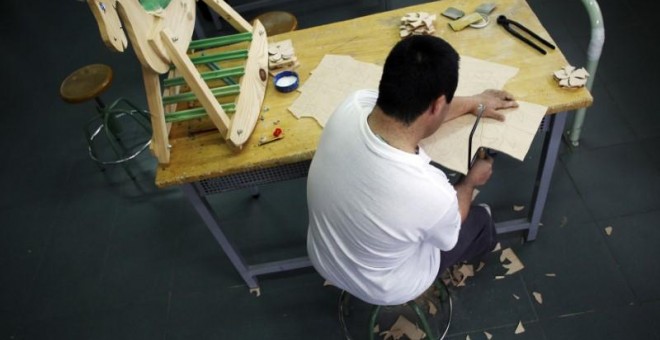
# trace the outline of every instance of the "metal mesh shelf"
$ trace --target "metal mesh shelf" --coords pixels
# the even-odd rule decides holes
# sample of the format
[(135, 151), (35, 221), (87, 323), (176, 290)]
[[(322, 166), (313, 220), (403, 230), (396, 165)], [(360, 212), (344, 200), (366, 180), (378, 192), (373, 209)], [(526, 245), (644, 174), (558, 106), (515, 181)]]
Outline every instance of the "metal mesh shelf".
[(199, 182), (199, 186), (204, 195), (215, 194), (233, 190), (261, 185), (274, 182), (294, 179), (307, 176), (311, 160), (264, 169), (259, 169), (211, 179), (206, 179)]

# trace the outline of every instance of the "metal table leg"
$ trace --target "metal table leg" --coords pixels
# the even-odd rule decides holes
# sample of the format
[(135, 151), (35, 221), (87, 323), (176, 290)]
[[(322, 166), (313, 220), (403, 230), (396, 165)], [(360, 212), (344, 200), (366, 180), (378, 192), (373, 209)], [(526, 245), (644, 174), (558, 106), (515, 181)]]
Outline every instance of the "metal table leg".
[(496, 228), (498, 233), (504, 233), (523, 230), (527, 230), (527, 241), (532, 241), (536, 238), (541, 217), (545, 206), (553, 172), (559, 152), (559, 148), (567, 116), (567, 112), (563, 112), (549, 116), (550, 122), (550, 128), (546, 135), (542, 149), (539, 168), (532, 197), (532, 206), (528, 218), (508, 221), (496, 223)]
[(183, 190), (187, 197), (211, 232), (243, 279), (251, 289), (258, 289), (258, 284), (256, 279), (250, 272), (247, 264), (243, 257), (238, 253), (237, 249), (226, 236), (221, 229), (216, 216), (205, 197), (200, 192), (194, 184), (188, 183), (183, 185)]
[(217, 217), (205, 196), (212, 194), (219, 194), (226, 191), (244, 188), (250, 188), (254, 197), (259, 195), (258, 185), (303, 177), (307, 175), (310, 161), (296, 163), (269, 169), (257, 170), (245, 173), (227, 176), (219, 178), (184, 184), (183, 189), (185, 194), (232, 263), (252, 292), (259, 296), (260, 290), (256, 276), (266, 274), (292, 270), (312, 266), (309, 258), (305, 256), (251, 265), (246, 262), (236, 247), (227, 237), (222, 230)]

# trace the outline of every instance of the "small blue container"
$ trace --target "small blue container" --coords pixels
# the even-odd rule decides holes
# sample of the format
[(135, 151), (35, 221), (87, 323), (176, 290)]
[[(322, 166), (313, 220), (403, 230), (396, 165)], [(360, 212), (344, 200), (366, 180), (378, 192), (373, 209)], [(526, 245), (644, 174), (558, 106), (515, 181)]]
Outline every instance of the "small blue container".
[(279, 73), (275, 76), (273, 80), (275, 88), (280, 92), (287, 93), (293, 91), (298, 88), (299, 82), (299, 77), (297, 73), (292, 71), (284, 71)]

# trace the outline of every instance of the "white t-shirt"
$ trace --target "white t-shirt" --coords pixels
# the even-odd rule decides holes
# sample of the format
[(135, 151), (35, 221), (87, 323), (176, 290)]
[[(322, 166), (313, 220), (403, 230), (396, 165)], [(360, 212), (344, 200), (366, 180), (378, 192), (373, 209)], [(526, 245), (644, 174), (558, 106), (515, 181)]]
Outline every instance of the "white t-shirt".
[(430, 286), (437, 275), (440, 265), (440, 250), (451, 250), (457, 241), (461, 221), (456, 193), (443, 172), (429, 164), (430, 158), (420, 147), (419, 154), (412, 154), (393, 148), (373, 133), (367, 123), (367, 118), (376, 103), (377, 91), (363, 90), (354, 93), (336, 109), (326, 125), (309, 171), (307, 186), (309, 221), (307, 248), (312, 264), (319, 273), (333, 284), (359, 298), (372, 304), (391, 305), (404, 303), (419, 296)]

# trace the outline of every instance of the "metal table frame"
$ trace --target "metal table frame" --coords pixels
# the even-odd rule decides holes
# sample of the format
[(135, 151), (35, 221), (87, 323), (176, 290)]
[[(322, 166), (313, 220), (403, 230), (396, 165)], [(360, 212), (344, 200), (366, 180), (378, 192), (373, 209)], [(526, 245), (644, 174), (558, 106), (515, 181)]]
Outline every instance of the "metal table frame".
[[(260, 292), (258, 281), (256, 276), (271, 273), (281, 272), (311, 266), (311, 262), (306, 256), (277, 261), (251, 265), (247, 263), (233, 243), (226, 236), (213, 209), (206, 198), (206, 196), (232, 190), (250, 188), (269, 183), (294, 179), (307, 176), (308, 171), (311, 160), (282, 165), (270, 168), (256, 170), (184, 184), (183, 189), (187, 197), (250, 289), (258, 296)], [(531, 241), (536, 238), (540, 221), (546, 201), (554, 168), (557, 160), (564, 127), (566, 123), (567, 113), (563, 112), (557, 114), (546, 116), (541, 125), (540, 130), (545, 134), (536, 181), (532, 197), (532, 207), (527, 218), (513, 220), (495, 223), (498, 234), (504, 233), (527, 230), (527, 240)]]

